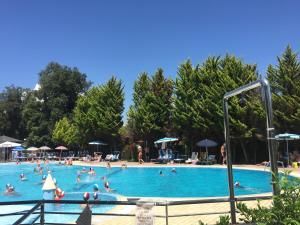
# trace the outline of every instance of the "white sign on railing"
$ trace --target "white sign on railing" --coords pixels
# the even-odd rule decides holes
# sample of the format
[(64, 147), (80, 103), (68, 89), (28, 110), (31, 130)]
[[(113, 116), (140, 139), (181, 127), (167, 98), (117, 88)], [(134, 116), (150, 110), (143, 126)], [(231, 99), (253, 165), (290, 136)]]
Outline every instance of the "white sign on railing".
[(153, 209), (154, 204), (152, 203), (137, 203), (136, 218), (136, 225), (154, 225), (154, 214), (152, 209)]

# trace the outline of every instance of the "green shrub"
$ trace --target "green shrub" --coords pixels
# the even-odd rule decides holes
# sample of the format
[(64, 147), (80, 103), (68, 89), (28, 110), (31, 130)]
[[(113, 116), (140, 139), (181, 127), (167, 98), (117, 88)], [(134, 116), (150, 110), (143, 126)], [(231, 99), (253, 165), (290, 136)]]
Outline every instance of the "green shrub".
[[(215, 223), (217, 224), (215, 225), (229, 225), (230, 223), (230, 217), (227, 215), (223, 216), (221, 216), (219, 217), (219, 221)], [(199, 224), (200, 225), (208, 225), (204, 223), (203, 223), (200, 219)]]

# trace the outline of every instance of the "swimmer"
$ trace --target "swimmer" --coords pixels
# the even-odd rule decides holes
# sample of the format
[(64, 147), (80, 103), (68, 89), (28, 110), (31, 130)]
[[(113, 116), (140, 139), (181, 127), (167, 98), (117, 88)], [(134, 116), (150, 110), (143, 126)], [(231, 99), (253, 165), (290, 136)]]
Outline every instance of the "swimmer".
[(90, 167), (88, 174), (91, 175), (96, 175), (96, 173), (94, 169)]
[(241, 186), (239, 181), (237, 181), (234, 183), (234, 187), (239, 188), (243, 188), (243, 186)]
[(38, 167), (39, 174), (42, 174), (43, 172), (43, 167)]
[(83, 167), (81, 171), (81, 173), (86, 173), (87, 171), (85, 167)]
[(48, 167), (46, 167), (48, 173), (51, 173), (52, 172), (50, 168)]
[(45, 174), (42, 176), (42, 183), (44, 183), (47, 177)]
[(124, 163), (121, 165), (122, 169), (127, 169), (127, 165), (128, 164)]
[(171, 172), (173, 173), (177, 173), (176, 169), (174, 168), (172, 168)]
[(20, 177), (21, 181), (26, 181), (27, 179), (24, 174), (23, 172), (21, 175), (20, 173)]
[(111, 191), (111, 190), (109, 186), (109, 183), (107, 179), (104, 179), (104, 187), (108, 193), (109, 192)]
[(110, 169), (111, 167), (111, 166), (110, 162), (107, 162), (107, 169)]
[(80, 171), (78, 171), (77, 174), (76, 182), (79, 183), (80, 183), (81, 179)]
[(98, 200), (99, 197), (98, 192), (94, 192), (93, 197), (94, 200)]
[(9, 183), (7, 184), (6, 185), (6, 192), (4, 193), (9, 194), (14, 194), (15, 190), (14, 186)]
[(160, 176), (164, 176), (164, 175), (161, 169), (159, 173)]
[(99, 188), (98, 184), (94, 184), (93, 188), (94, 192), (99, 192)]

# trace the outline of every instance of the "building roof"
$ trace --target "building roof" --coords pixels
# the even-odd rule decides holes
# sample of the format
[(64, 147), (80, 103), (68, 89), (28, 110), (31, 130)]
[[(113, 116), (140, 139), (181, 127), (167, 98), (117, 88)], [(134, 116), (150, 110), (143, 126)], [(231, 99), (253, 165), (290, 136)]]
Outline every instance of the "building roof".
[(1, 136), (0, 137), (0, 144), (4, 142), (12, 142), (21, 143), (24, 141), (20, 140), (10, 137), (3, 135)]

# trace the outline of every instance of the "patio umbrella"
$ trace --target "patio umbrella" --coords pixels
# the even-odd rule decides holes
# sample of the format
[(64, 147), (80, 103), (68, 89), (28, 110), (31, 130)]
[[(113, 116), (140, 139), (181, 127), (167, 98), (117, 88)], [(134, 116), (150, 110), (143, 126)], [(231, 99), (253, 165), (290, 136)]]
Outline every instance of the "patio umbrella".
[(0, 148), (16, 147), (21, 146), (21, 144), (13, 142), (5, 141), (7, 142), (4, 142), (0, 144)]
[(21, 146), (21, 144), (13, 142), (7, 141), (5, 142), (4, 142), (0, 144), (0, 148), (4, 148), (5, 161), (9, 156), (7, 155), (9, 155), (8, 151), (10, 150), (8, 148), (16, 147)]
[(64, 146), (59, 146), (54, 149), (62, 151), (60, 153), (60, 159), (59, 159), (61, 162), (61, 155), (63, 150), (69, 150)]
[(25, 150), (30, 151), (38, 151), (40, 149), (36, 147), (30, 147)]
[(281, 140), (286, 141), (286, 148), (287, 156), (287, 160), (288, 166), (290, 162), (289, 161), (288, 143), (288, 141), (292, 140), (296, 140), (300, 139), (300, 135), (295, 134), (283, 133), (284, 134), (279, 134), (275, 136), (276, 141), (277, 140)]
[(90, 144), (88, 145), (96, 145), (97, 147), (97, 153), (98, 151), (98, 146), (104, 145), (102, 146), (106, 145), (107, 145), (107, 144), (101, 141), (93, 141), (88, 143)]
[(178, 141), (178, 138), (166, 137), (163, 138), (158, 140), (153, 143), (157, 144), (162, 143), (173, 142)]
[(206, 139), (199, 141), (195, 144), (200, 147), (205, 147), (206, 149), (207, 161), (208, 159), (208, 148), (211, 147), (216, 147), (218, 144), (214, 141), (209, 139)]
[(15, 148), (14, 146), (12, 150), (15, 151), (21, 151), (25, 150), (25, 148), (21, 146), (16, 146)]
[[(45, 152), (44, 153), (46, 152), (45, 151), (51, 150), (51, 148), (47, 146), (43, 146), (38, 149)], [(46, 154), (44, 154), (44, 155), (45, 155)]]

